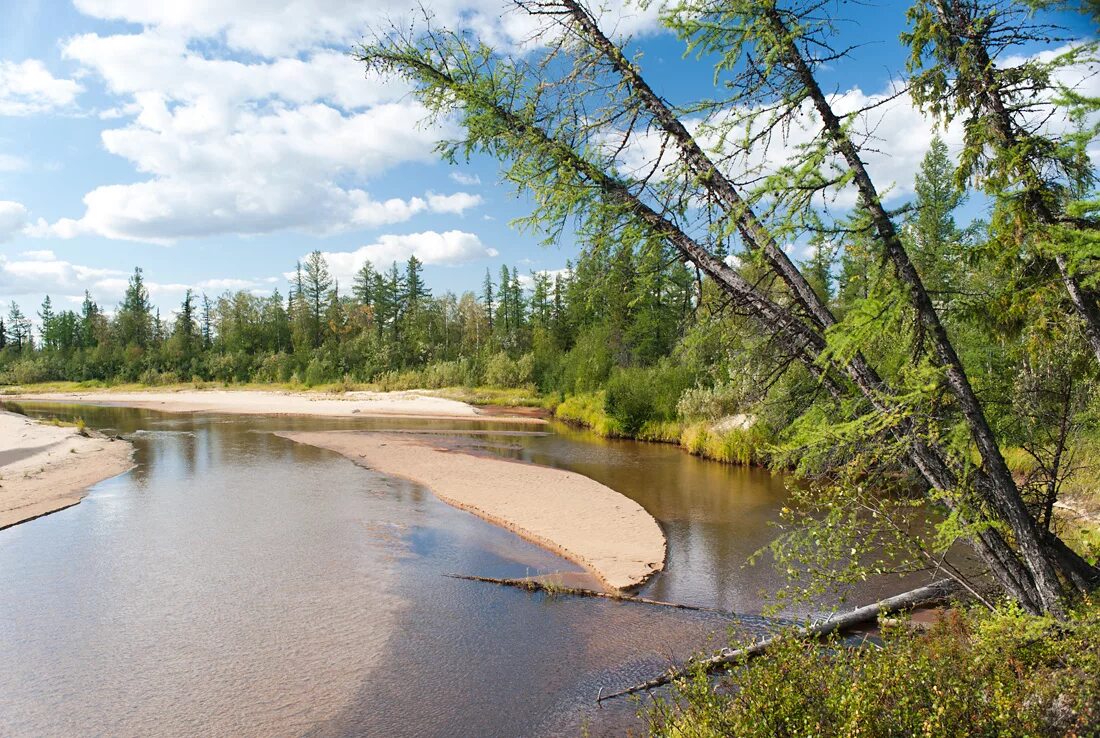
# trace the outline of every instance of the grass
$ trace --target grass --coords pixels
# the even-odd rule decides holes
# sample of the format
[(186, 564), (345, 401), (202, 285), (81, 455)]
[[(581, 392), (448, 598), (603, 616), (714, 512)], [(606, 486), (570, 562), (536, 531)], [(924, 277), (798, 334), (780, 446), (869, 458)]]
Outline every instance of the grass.
[(551, 396), (540, 395), (534, 387), (512, 388), (478, 387), (471, 388), (461, 387), (453, 387), (426, 391), (427, 394), (477, 405), (511, 407), (526, 407), (541, 408), (553, 411), (558, 404), (558, 398)]
[(759, 423), (745, 429), (733, 429), (721, 432), (715, 431), (709, 424), (700, 422), (685, 426), (680, 437), (680, 443), (688, 452), (701, 457), (738, 465), (766, 464), (768, 460), (767, 449), (770, 439), (766, 429)]
[(569, 396), (557, 406), (555, 417), (566, 422), (587, 427), (597, 434), (606, 437), (632, 437), (638, 440), (677, 444), (693, 455), (712, 460), (739, 465), (764, 464), (768, 461), (767, 448), (771, 440), (768, 430), (758, 423), (747, 429), (734, 429), (721, 432), (715, 431), (709, 422), (686, 423), (678, 421), (647, 420), (633, 437), (623, 432), (621, 426), (606, 412), (603, 391)]
[(605, 437), (625, 437), (618, 423), (605, 412), (605, 392), (599, 392), (578, 394), (567, 397), (558, 405), (555, 411), (555, 417), (565, 422), (587, 427), (598, 435)]

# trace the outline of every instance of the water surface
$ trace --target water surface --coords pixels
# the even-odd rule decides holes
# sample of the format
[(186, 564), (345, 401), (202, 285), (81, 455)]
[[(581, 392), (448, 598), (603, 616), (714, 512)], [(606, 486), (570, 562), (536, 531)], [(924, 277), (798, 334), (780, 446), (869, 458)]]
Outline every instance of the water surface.
[[(82, 417), (91, 426), (123, 434), (136, 444), (135, 470), (97, 485), (80, 505), (0, 532), (0, 735), (450, 736), (599, 735), (641, 730), (629, 701), (593, 706), (598, 689), (623, 687), (697, 651), (722, 645), (731, 626), (747, 634), (764, 632), (762, 593), (778, 585), (770, 566), (744, 567), (746, 557), (775, 535), (768, 526), (786, 495), (781, 477), (694, 459), (674, 447), (602, 440), (567, 428), (448, 421), (169, 415), (129, 408), (25, 406), (29, 413)], [(643, 589), (647, 596), (719, 607), (745, 615), (739, 618), (578, 598), (556, 598), (445, 577), (448, 572), (511, 577), (553, 571), (580, 572), (577, 566), (447, 504), (416, 484), (375, 474), (335, 454), (273, 437), (270, 430), (351, 429), (492, 431), (470, 436), (484, 451), (579, 471), (637, 500), (661, 522), (669, 541), (667, 569)]]

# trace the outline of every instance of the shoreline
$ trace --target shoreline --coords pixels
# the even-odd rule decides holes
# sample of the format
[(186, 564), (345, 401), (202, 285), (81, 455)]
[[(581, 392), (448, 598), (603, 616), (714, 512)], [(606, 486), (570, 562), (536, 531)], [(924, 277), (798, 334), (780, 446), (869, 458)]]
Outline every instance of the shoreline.
[(321, 431), (317, 432), (279, 432), (274, 434), (290, 441), (333, 451), (361, 466), (389, 476), (398, 476), (425, 486), (442, 501), (506, 529), (585, 568), (612, 591), (635, 589), (664, 567), (667, 541), (657, 522), (637, 502), (583, 475), (553, 468), (468, 453), (409, 435), (350, 431)]
[(0, 410), (0, 477), (0, 530), (7, 528), (74, 506), (83, 500), (91, 486), (134, 468), (131, 443), (69, 426), (58, 426), (42, 423), (21, 415)]
[(374, 417), (542, 424), (547, 422), (540, 418), (484, 412), (467, 403), (412, 391), (390, 392), (355, 391), (337, 394), (270, 390), (220, 389), (216, 390), (185, 389), (113, 392), (109, 390), (72, 392), (21, 393), (1, 396), (0, 401), (99, 405), (154, 410), (171, 413), (218, 413), (248, 415), (321, 417)]

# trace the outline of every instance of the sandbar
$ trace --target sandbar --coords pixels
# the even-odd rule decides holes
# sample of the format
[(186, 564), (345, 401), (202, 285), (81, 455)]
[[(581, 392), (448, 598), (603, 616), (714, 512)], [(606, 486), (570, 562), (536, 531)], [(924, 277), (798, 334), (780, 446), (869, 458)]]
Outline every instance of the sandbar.
[(392, 417), (477, 420), (525, 423), (543, 423), (542, 419), (527, 417), (504, 417), (497, 415), (482, 415), (477, 408), (466, 403), (414, 391), (394, 392), (356, 391), (341, 393), (301, 392), (265, 390), (215, 390), (185, 389), (170, 391), (155, 391), (118, 392), (107, 390), (80, 392), (24, 393), (10, 395), (3, 398), (17, 401), (104, 405), (149, 409), (173, 413), (212, 413), (287, 416), (351, 417)]
[(503, 527), (586, 568), (612, 590), (622, 590), (638, 586), (664, 566), (666, 540), (656, 520), (635, 501), (583, 475), (559, 469), (469, 453), (447, 447), (435, 438), (402, 434), (349, 431), (320, 432), (280, 432), (275, 435), (297, 442), (337, 452), (358, 464), (390, 476), (400, 476), (425, 486), (443, 501)]
[(91, 431), (82, 432), (75, 427), (57, 426), (39, 422), (18, 414), (0, 411), (0, 530), (77, 504), (85, 497), (87, 488), (103, 480), (120, 474), (133, 467), (131, 443), (115, 439)]

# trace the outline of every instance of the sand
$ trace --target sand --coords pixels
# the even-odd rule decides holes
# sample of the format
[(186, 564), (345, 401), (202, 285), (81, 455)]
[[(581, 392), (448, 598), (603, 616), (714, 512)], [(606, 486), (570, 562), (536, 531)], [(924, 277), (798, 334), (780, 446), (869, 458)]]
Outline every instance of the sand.
[(664, 566), (666, 541), (658, 524), (638, 503), (587, 477), (563, 470), (466, 453), (442, 447), (438, 439), (412, 435), (345, 431), (323, 432), (283, 432), (276, 435), (301, 443), (335, 451), (363, 466), (387, 475), (403, 477), (426, 486), (443, 501), (512, 531), (585, 567), (611, 589), (622, 590), (637, 586)]
[(445, 419), (479, 419), (512, 422), (541, 423), (539, 418), (517, 418), (483, 415), (474, 407), (466, 403), (415, 392), (347, 392), (342, 394), (259, 390), (190, 390), (115, 392), (109, 390), (88, 392), (34, 393), (10, 395), (6, 399), (19, 400), (132, 407), (178, 413), (202, 412), (236, 414), (339, 417), (343, 416), (406, 417)]
[(0, 411), (0, 529), (75, 505), (82, 500), (89, 486), (133, 468), (131, 443), (90, 432), (85, 437), (74, 427), (61, 427), (40, 423), (18, 414)]

